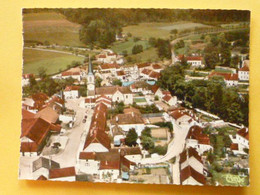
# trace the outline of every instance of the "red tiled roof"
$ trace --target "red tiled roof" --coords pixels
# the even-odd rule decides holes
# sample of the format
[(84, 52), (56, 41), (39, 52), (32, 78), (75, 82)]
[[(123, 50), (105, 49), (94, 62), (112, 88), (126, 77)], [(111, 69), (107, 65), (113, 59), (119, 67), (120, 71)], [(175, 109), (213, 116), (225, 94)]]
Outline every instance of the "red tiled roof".
[(21, 144), (20, 151), (23, 152), (37, 152), (39, 148), (38, 149), (38, 145), (34, 142), (21, 142)]
[(230, 149), (233, 150), (238, 150), (238, 144), (237, 143), (233, 143), (230, 145)]
[(69, 177), (74, 176), (76, 175), (75, 168), (76, 167), (66, 167), (68, 168), (52, 169), (49, 171), (49, 178), (52, 179), (65, 177)]
[(186, 179), (188, 179), (190, 177), (194, 178), (196, 181), (204, 185), (206, 184), (206, 180), (205, 176), (201, 174), (195, 170), (190, 166), (188, 166), (186, 167), (180, 171), (180, 179), (182, 184)]
[(80, 86), (66, 86), (65, 90), (63, 91), (68, 91), (79, 90), (80, 88)]
[(33, 119), (35, 116), (35, 114), (24, 109), (22, 109), (22, 119)]
[(198, 140), (198, 143), (201, 144), (210, 145), (210, 141), (209, 137), (205, 134), (203, 134), (203, 129), (200, 127), (196, 125), (191, 127), (190, 127), (189, 131), (186, 137), (186, 139), (194, 139)]
[(177, 110), (172, 112), (171, 111), (170, 116), (171, 116), (176, 120), (180, 118), (185, 115), (186, 115), (184, 112)]
[(152, 71), (149, 76), (149, 77), (158, 79), (161, 75), (160, 73), (153, 71)]
[(163, 98), (163, 100), (165, 100), (167, 102), (173, 97), (169, 95), (165, 95)]
[(37, 113), (35, 114), (35, 118), (41, 118), (50, 123), (56, 123), (59, 117), (58, 113), (51, 108), (50, 107), (46, 107), (42, 109)]
[(85, 103), (95, 103), (96, 102), (96, 98), (86, 98), (85, 101)]
[(100, 164), (100, 169), (99, 167), (100, 170), (107, 169), (114, 169), (119, 170), (120, 168), (120, 161), (101, 161)]
[(202, 163), (202, 161), (201, 157), (196, 150), (197, 149), (195, 149), (191, 147), (183, 151), (180, 155), (180, 159), (179, 163), (181, 164), (185, 162), (187, 160), (187, 156), (189, 158), (193, 157), (197, 159), (198, 161)]
[(38, 177), (37, 180), (46, 180), (48, 179), (44, 176), (42, 175)]
[(44, 93), (37, 93), (32, 95), (32, 99), (34, 100), (34, 107), (32, 108), (38, 109), (38, 110), (42, 108), (45, 104), (45, 101), (49, 99), (49, 97)]
[(210, 78), (214, 76), (220, 76), (224, 78), (224, 80), (238, 80), (238, 74), (228, 73), (213, 72), (208, 76)]
[(143, 63), (136, 65), (139, 67), (137, 68), (142, 68), (150, 66), (150, 63)]
[(35, 76), (33, 75), (35, 74), (23, 74), (23, 79), (28, 79)]
[(75, 76), (80, 75), (80, 72), (75, 72), (65, 71), (67, 72), (62, 72), (62, 76)]
[(118, 124), (122, 125), (133, 124), (144, 124), (144, 121), (141, 115), (136, 113), (130, 113), (132, 114), (128, 113), (130, 114), (118, 114), (111, 120), (111, 124)]
[(150, 74), (152, 71), (153, 70), (147, 69), (143, 69), (142, 72), (143, 74), (150, 75)]
[(202, 61), (203, 58), (200, 56), (187, 56), (186, 59), (188, 61)]
[(241, 129), (236, 133), (239, 135), (243, 137), (248, 140), (249, 140), (249, 132), (247, 128), (243, 128)]
[(163, 67), (158, 64), (154, 64), (152, 65), (153, 69), (161, 69)]
[(123, 71), (118, 71), (116, 72), (118, 76), (122, 76), (125, 75), (125, 72)]
[(106, 86), (108, 87), (102, 87), (96, 88), (96, 94), (99, 95), (106, 95), (113, 94), (117, 91), (119, 91), (124, 94), (132, 94), (132, 93), (129, 87), (112, 86), (111, 86)]
[(240, 71), (249, 71), (249, 67), (247, 65), (243, 66), (243, 67), (238, 70)]
[(103, 64), (101, 65), (101, 69), (119, 69), (120, 67), (118, 64), (114, 63), (112, 64)]
[(96, 155), (96, 153), (94, 152), (80, 152), (79, 160), (80, 159), (86, 159), (84, 160), (91, 159), (95, 159)]
[(106, 55), (101, 54), (97, 56), (99, 57), (97, 58), (106, 58)]
[(159, 86), (157, 85), (153, 85), (151, 89), (154, 94), (156, 93), (159, 88)]

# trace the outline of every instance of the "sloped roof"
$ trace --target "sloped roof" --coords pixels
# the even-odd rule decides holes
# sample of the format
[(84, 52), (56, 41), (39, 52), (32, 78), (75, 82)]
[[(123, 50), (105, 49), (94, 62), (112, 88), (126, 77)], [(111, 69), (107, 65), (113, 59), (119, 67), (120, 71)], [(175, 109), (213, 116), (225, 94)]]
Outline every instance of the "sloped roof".
[(118, 76), (122, 76), (125, 75), (125, 72), (123, 71), (118, 71), (116, 72)]
[(148, 75), (151, 75), (149, 74), (153, 71), (152, 70), (148, 69), (143, 69), (141, 73)]
[(154, 94), (155, 94), (160, 87), (157, 85), (153, 85), (151, 89)]
[(224, 80), (238, 80), (238, 74), (228, 73), (217, 72), (213, 72), (207, 77), (210, 78), (215, 76), (219, 76), (224, 78)]
[(187, 160), (192, 157), (196, 158), (198, 161), (202, 163), (202, 161), (201, 157), (196, 150), (197, 149), (195, 149), (191, 147), (189, 148), (184, 150), (180, 155), (180, 159), (179, 163), (181, 164), (185, 162)]
[(198, 140), (199, 145), (200, 144), (203, 144), (210, 145), (210, 141), (209, 137), (205, 134), (203, 134), (203, 129), (199, 126), (195, 125), (195, 126), (190, 127), (189, 131), (186, 137), (186, 139), (194, 139)]
[(22, 119), (31, 119), (35, 117), (35, 114), (24, 109), (22, 109)]
[(62, 76), (79, 76), (80, 74), (80, 72), (75, 72), (65, 71), (67, 72), (62, 72)]
[(111, 151), (115, 151), (120, 152), (120, 153), (122, 156), (129, 155), (133, 155), (142, 154), (141, 151), (140, 147), (138, 146), (136, 147), (125, 147), (115, 148), (111, 149)]
[(137, 64), (138, 68), (142, 68), (147, 67), (151, 65), (150, 63), (140, 63), (142, 64)]
[(160, 73), (153, 71), (149, 74), (149, 77), (158, 79), (161, 75)]
[(70, 91), (79, 90), (80, 88), (80, 86), (66, 86), (65, 90), (63, 91)]
[(163, 101), (164, 99), (166, 102), (170, 102), (168, 101), (171, 100), (172, 96), (170, 95), (166, 95), (163, 97)]
[(108, 87), (102, 87), (96, 88), (96, 94), (99, 95), (111, 95), (115, 93), (117, 91), (119, 91), (124, 94), (130, 94), (132, 93), (129, 87), (112, 86), (111, 86), (106, 86)]
[(161, 69), (162, 67), (162, 66), (158, 64), (154, 64), (152, 65), (153, 69)]
[(141, 114), (141, 112), (139, 111), (140, 110), (131, 106), (129, 107), (124, 109), (124, 114), (134, 113), (139, 114)]
[(238, 70), (240, 71), (249, 71), (249, 67), (246, 65), (245, 65)]
[(105, 63), (107, 64), (103, 64), (99, 67), (102, 67), (100, 68), (104, 70), (109, 69), (118, 69), (121, 67), (119, 65), (115, 63), (111, 64)]
[(65, 168), (55, 169), (51, 169), (49, 172), (49, 178), (52, 179), (66, 177), (76, 176), (75, 167), (67, 167)]
[(201, 174), (195, 170), (190, 166), (188, 166), (186, 167), (180, 171), (180, 180), (182, 184), (184, 181), (190, 177), (194, 178), (196, 181), (204, 185), (206, 184), (206, 180), (205, 176)]
[(35, 118), (41, 118), (50, 123), (56, 123), (59, 117), (58, 113), (55, 111), (50, 107), (46, 107), (44, 108), (37, 113), (35, 114)]
[(56, 162), (50, 159), (48, 159), (44, 157), (39, 157), (37, 160), (33, 161), (32, 166), (33, 164), (33, 172), (34, 172), (39, 169), (41, 168), (45, 168), (49, 170), (52, 169), (60, 168), (60, 167), (59, 163)]
[(239, 135), (243, 137), (248, 140), (249, 140), (249, 133), (248, 128), (244, 128), (240, 129), (237, 133)]
[(130, 114), (118, 114), (111, 120), (111, 124), (117, 124), (121, 125), (132, 124), (144, 124), (144, 121), (141, 115), (140, 114), (132, 113)]

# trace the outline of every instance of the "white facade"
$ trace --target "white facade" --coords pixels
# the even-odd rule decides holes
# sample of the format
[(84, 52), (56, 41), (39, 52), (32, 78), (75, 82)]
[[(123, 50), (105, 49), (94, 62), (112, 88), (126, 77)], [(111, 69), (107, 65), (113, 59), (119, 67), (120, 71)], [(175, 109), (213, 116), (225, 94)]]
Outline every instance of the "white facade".
[(210, 145), (206, 144), (200, 144), (199, 145), (198, 140), (194, 139), (187, 139), (186, 142), (186, 146), (187, 148), (191, 147), (196, 149), (197, 152), (201, 155), (206, 151), (208, 151), (214, 148)]
[(63, 92), (65, 100), (66, 99), (75, 99), (79, 97), (79, 93), (78, 90), (71, 90), (69, 91), (65, 91)]
[(249, 71), (240, 71), (239, 69), (238, 74), (239, 80), (244, 81), (249, 81)]
[(79, 159), (79, 171), (87, 174), (99, 174), (99, 168), (100, 162), (98, 161), (92, 160), (94, 159), (82, 160), (84, 159)]
[(101, 144), (99, 143), (91, 143), (88, 147), (84, 149), (84, 152), (108, 152), (108, 149)]

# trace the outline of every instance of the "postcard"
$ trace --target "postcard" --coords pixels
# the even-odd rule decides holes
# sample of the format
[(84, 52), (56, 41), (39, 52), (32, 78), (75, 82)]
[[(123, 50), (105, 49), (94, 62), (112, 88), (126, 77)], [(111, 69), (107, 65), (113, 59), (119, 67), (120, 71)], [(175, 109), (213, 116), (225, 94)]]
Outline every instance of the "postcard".
[(249, 74), (250, 60), (249, 55), (250, 11), (241, 10), (154, 9), (108, 9), (103, 8), (59, 9), (25, 8), (23, 12), (23, 41), (22, 110), (19, 179), (32, 180), (73, 181), (120, 183), (229, 186), (249, 186), (249, 131), (248, 127), (249, 103)]

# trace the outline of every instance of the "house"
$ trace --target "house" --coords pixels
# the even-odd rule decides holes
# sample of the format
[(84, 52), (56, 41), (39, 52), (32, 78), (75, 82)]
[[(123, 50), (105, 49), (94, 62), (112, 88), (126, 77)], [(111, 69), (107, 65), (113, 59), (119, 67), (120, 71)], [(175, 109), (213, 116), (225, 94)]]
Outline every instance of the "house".
[(204, 173), (204, 166), (202, 162), (201, 156), (198, 153), (194, 148), (187, 148), (189, 149), (185, 149), (179, 156), (180, 172), (180, 183), (183, 185), (205, 185), (206, 183), (206, 179), (203, 173)]
[(112, 104), (112, 100), (111, 99), (106, 97), (107, 96), (102, 95), (102, 96), (97, 97), (99, 98), (95, 98), (89, 97), (84, 99), (80, 104), (81, 107), (86, 108), (94, 108), (97, 104), (101, 103), (105, 104), (108, 108), (111, 108)]
[(203, 57), (201, 56), (195, 56), (197, 55), (191, 56), (186, 56), (186, 57), (183, 55), (179, 55), (176, 60), (176, 62), (181, 62), (182, 60), (186, 60), (188, 64), (192, 65), (190, 66), (196, 68), (200, 67), (204, 67), (203, 62)]
[(79, 92), (80, 86), (66, 86), (65, 90), (63, 91), (64, 99), (75, 99), (79, 97)]
[(142, 131), (145, 127), (145, 123), (141, 115), (134, 112), (130, 112), (132, 113), (122, 114), (118, 114), (114, 117), (112, 118), (111, 123), (110, 130), (112, 133), (112, 129), (116, 126), (120, 127), (126, 134), (130, 129), (134, 128), (139, 136), (140, 136)]
[(80, 72), (78, 71), (79, 72), (69, 71), (64, 71), (66, 72), (62, 72), (61, 77), (63, 79), (73, 78), (74, 79), (78, 81), (81, 81), (82, 77)]
[(56, 181), (75, 181), (76, 177), (76, 174), (75, 167), (65, 167), (67, 168), (62, 168), (50, 169), (49, 172), (49, 180)]
[(41, 118), (50, 123), (54, 124), (58, 121), (59, 117), (59, 114), (54, 110), (50, 107), (46, 107), (44, 108), (38, 112), (36, 113), (34, 118)]
[(65, 103), (63, 99), (62, 99), (58, 96), (57, 95), (53, 95), (50, 99), (47, 100), (45, 106), (52, 108), (53, 110), (60, 114), (61, 113), (63, 108), (64, 108), (64, 103)]
[(162, 66), (158, 64), (153, 64), (152, 67), (153, 71), (160, 73), (161, 70), (163, 70)]
[(118, 152), (128, 160), (132, 162), (134, 162), (138, 160), (141, 160), (142, 159), (142, 155), (141, 150), (139, 146), (135, 146), (137, 147), (124, 147), (114, 148), (110, 150), (112, 151), (116, 151)]
[(41, 92), (33, 94), (31, 97), (27, 98), (25, 98), (22, 103), (22, 108), (33, 112), (36, 113), (36, 112), (44, 107), (49, 98), (47, 94), (43, 93), (39, 93)]
[(171, 106), (176, 106), (177, 104), (177, 97), (175, 96), (168, 95), (164, 95), (162, 99), (164, 102)]
[(86, 138), (83, 149), (83, 152), (108, 152), (111, 146), (110, 145), (110, 139), (107, 133), (106, 132), (106, 123), (107, 111), (107, 107), (105, 104), (101, 103), (95, 107), (90, 126), (89, 132)]
[(134, 93), (141, 93), (145, 95), (150, 94), (152, 94), (152, 86), (147, 83), (148, 82), (142, 81), (138, 81), (134, 82), (134, 83), (130, 85), (130, 90)]
[(103, 74), (108, 73), (112, 73), (112, 75), (116, 75), (116, 72), (119, 71), (120, 71), (120, 67), (119, 65), (115, 63), (111, 63), (111, 64), (106, 63), (101, 65), (100, 66), (100, 72)]
[(120, 71), (116, 71), (116, 78), (122, 81), (124, 81), (126, 79), (126, 75), (124, 71), (122, 70), (118, 70)]
[(194, 120), (186, 111), (180, 110), (177, 110), (170, 112), (169, 116), (170, 115), (173, 119), (174, 124), (181, 125), (190, 125), (194, 124)]
[(246, 154), (245, 150), (248, 150), (249, 148), (249, 133), (248, 128), (243, 128), (239, 130), (238, 130), (237, 134), (233, 136), (231, 135), (230, 134), (230, 138), (232, 142), (231, 146), (231, 150), (236, 154)]
[(245, 60), (243, 61), (243, 65), (238, 71), (238, 77), (240, 81), (249, 81), (249, 60)]
[(32, 166), (32, 170), (33, 178), (36, 180), (47, 180), (47, 179), (49, 176), (49, 170), (52, 169), (56, 169), (60, 168), (60, 164), (50, 159), (43, 157), (39, 157), (37, 160), (33, 161)]
[(105, 96), (113, 100), (111, 101), (113, 102), (119, 102), (123, 101), (125, 105), (126, 104), (132, 104), (133, 102), (133, 95), (129, 87), (111, 86), (107, 86), (109, 87), (102, 87), (96, 88), (96, 97), (103, 96)]
[(149, 80), (153, 80), (158, 81), (159, 77), (160, 79), (161, 74), (157, 72), (153, 71), (149, 74)]
[(117, 54), (112, 51), (112, 50), (107, 49), (105, 50), (104, 50), (98, 55), (96, 57), (98, 63), (111, 63), (124, 64), (124, 60), (123, 56)]
[(206, 151), (213, 150), (213, 148), (210, 144), (210, 140), (208, 135), (204, 134), (203, 135), (203, 130), (200, 126), (196, 125), (191, 127), (190, 127), (189, 131), (186, 137), (186, 147), (189, 148), (195, 148), (200, 155), (204, 153)]
[(164, 95), (162, 90), (161, 89), (158, 85), (153, 85), (151, 89), (154, 95), (158, 97), (159, 99), (163, 98)]
[(138, 79), (139, 75), (139, 73), (138, 66), (136, 65), (126, 65), (122, 66), (122, 68), (123, 70), (127, 76), (127, 79), (130, 80), (134, 80)]
[(34, 76), (34, 74), (23, 74), (22, 77), (22, 87), (23, 87), (30, 84), (30, 78), (33, 78)]
[(223, 78), (226, 85), (226, 86), (230, 87), (233, 86), (237, 86), (238, 84), (238, 74), (230, 73), (214, 72), (213, 72), (209, 75), (208, 76), (209, 79), (213, 77), (221, 77)]
[(22, 156), (36, 156), (40, 154), (42, 150), (50, 136), (51, 132), (58, 132), (61, 130), (61, 126), (52, 124), (49, 122), (41, 118), (36, 117), (35, 114), (23, 109), (22, 110), (22, 130), (20, 140), (21, 141), (21, 145), (20, 152)]

